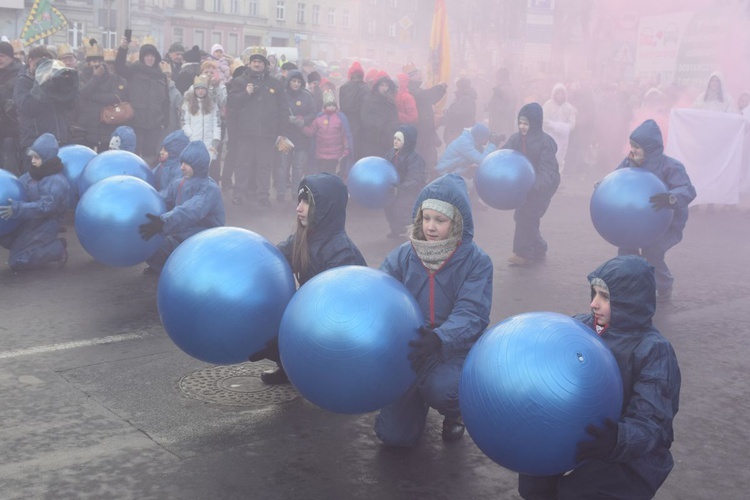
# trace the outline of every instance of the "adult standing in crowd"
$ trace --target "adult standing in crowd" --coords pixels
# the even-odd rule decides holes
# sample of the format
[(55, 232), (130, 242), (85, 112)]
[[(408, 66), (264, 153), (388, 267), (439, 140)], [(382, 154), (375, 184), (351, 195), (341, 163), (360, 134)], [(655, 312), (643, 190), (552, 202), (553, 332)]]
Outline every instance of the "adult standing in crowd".
[(150, 44), (144, 44), (140, 47), (138, 63), (126, 64), (129, 42), (124, 36), (119, 47), (115, 65), (118, 74), (127, 80), (128, 86), (129, 101), (134, 110), (134, 116), (131, 123), (137, 138), (137, 154), (150, 164), (155, 164), (156, 157), (159, 151), (164, 129), (169, 125), (170, 106), (169, 89), (167, 79), (160, 69), (161, 56), (155, 46)]
[(0, 47), (0, 167), (5, 169), (15, 174), (19, 174), (18, 148), (19, 130), (16, 109), (13, 99), (13, 93), (17, 79), (25, 71), (22, 63), (14, 57), (14, 48), (9, 42), (1, 41)]
[(489, 120), (489, 127), (492, 132), (503, 135), (510, 136), (516, 129), (516, 93), (510, 81), (510, 71), (504, 67), (498, 69), (496, 75), (496, 85), (492, 90), (492, 95), (485, 107)]
[(165, 61), (171, 66), (171, 75), (177, 75), (181, 69), (183, 61), (183, 57), (185, 50), (184, 45), (180, 42), (173, 42), (170, 46), (165, 57)]
[(173, 76), (177, 89), (184, 95), (193, 84), (194, 79), (201, 73), (200, 65), (201, 61), (201, 53), (200, 48), (195, 44), (191, 49), (185, 52), (183, 56), (184, 61), (178, 74), (173, 74)]
[(419, 139), (416, 146), (416, 152), (422, 156), (428, 171), (437, 164), (437, 148), (442, 144), (436, 131), (434, 105), (438, 104), (445, 95), (447, 90), (447, 84), (442, 82), (427, 88), (423, 88), (423, 79), (422, 72), (412, 63), (403, 68), (409, 77), (408, 90), (415, 98), (418, 116), (416, 126)]
[(362, 157), (362, 146), (364, 139), (361, 112), (362, 104), (370, 89), (364, 81), (364, 70), (359, 61), (354, 61), (351, 65), (348, 71), (348, 81), (341, 86), (339, 90), (339, 104), (341, 112), (345, 114), (348, 119), (353, 139), (352, 159), (354, 163)]
[(363, 157), (372, 156), (384, 157), (392, 148), (394, 134), (398, 125), (398, 110), (394, 99), (396, 87), (393, 81), (387, 76), (383, 76), (376, 81), (372, 89), (366, 96), (362, 104), (360, 115), (362, 127), (362, 148), (361, 153)]

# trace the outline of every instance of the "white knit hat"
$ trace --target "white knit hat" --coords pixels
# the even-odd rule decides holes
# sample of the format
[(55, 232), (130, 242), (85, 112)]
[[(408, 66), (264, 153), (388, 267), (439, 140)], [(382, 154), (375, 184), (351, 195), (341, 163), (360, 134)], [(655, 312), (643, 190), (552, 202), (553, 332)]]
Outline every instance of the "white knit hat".
[(453, 220), (455, 215), (456, 209), (453, 205), (445, 201), (430, 198), (423, 201), (421, 205), (421, 210), (428, 209), (434, 210), (443, 214)]

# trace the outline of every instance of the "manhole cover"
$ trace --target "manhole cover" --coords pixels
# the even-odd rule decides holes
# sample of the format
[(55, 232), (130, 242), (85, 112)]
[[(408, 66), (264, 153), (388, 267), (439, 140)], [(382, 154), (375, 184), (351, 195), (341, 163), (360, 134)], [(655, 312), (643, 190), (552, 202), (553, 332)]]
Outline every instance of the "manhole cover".
[(270, 368), (269, 364), (246, 363), (237, 365), (209, 367), (193, 372), (181, 378), (179, 382), (180, 389), (189, 397), (206, 402), (236, 406), (248, 406), (261, 407), (286, 403), (301, 397), (291, 384), (271, 385), (264, 384), (260, 378), (261, 372)]

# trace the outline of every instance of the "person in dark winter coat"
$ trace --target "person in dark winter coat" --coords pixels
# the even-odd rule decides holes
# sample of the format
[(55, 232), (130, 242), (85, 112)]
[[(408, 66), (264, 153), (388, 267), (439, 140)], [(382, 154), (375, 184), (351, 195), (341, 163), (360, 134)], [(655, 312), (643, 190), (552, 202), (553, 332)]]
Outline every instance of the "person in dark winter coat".
[(0, 206), (0, 217), (6, 220), (17, 220), (21, 222), (13, 231), (0, 237), (0, 245), (10, 250), (8, 265), (15, 272), (41, 266), (48, 263), (56, 263), (59, 268), (65, 265), (68, 259), (66, 239), (58, 237), (63, 221), (64, 216), (69, 206), (69, 184), (62, 172), (63, 166), (58, 154), (58, 142), (52, 134), (45, 133), (36, 139), (28, 150), (33, 167), (19, 179), (25, 189), (27, 201), (7, 200), (9, 204)]
[(16, 81), (25, 69), (22, 63), (14, 57), (14, 48), (9, 42), (1, 41), (0, 46), (0, 167), (15, 174), (19, 173), (18, 143), (19, 131), (16, 107), (13, 100), (13, 94)]
[(424, 159), (428, 172), (434, 167), (437, 161), (437, 149), (442, 143), (436, 131), (434, 107), (445, 96), (447, 89), (447, 84), (443, 82), (428, 88), (422, 88), (423, 79), (421, 71), (415, 68), (410, 68), (408, 90), (414, 97), (417, 106), (418, 118), (416, 125), (419, 139), (416, 150)]
[(398, 173), (400, 182), (396, 188), (396, 195), (391, 204), (385, 207), (385, 213), (390, 229), (389, 238), (400, 238), (406, 231), (409, 224), (412, 220), (410, 212), (419, 193), (426, 183), (427, 179), (427, 174), (424, 160), (416, 151), (418, 135), (417, 129), (411, 125), (401, 125), (394, 134), (393, 147), (388, 153), (385, 158), (395, 166)]
[(183, 96), (193, 84), (195, 77), (201, 74), (200, 63), (201, 65), (201, 53), (200, 48), (196, 45), (184, 53), (183, 60), (179, 73), (173, 75), (175, 85)]
[(304, 74), (298, 70), (290, 70), (287, 75), (286, 89), (285, 90), (289, 112), (287, 122), (283, 124), (283, 130), (282, 134), (294, 144), (292, 151), (280, 153), (280, 161), (274, 172), (274, 183), (276, 190), (277, 201), (284, 202), (285, 193), (289, 188), (289, 180), (291, 174), (292, 200), (297, 196), (296, 187), (304, 175), (310, 152), (311, 141), (304, 133), (304, 127), (311, 124), (319, 111), (316, 107), (313, 97), (305, 88)]
[(214, 180), (209, 177), (210, 154), (202, 141), (192, 141), (180, 154), (182, 178), (175, 179), (169, 186), (166, 198), (168, 212), (161, 215), (145, 214), (147, 222), (138, 227), (143, 240), (147, 240), (158, 234), (165, 235), (164, 241), (155, 254), (146, 261), (148, 267), (144, 270), (144, 274), (159, 274), (169, 256), (186, 239), (204, 230), (225, 225), (225, 211), (220, 189)]
[[(304, 177), (298, 186), (297, 231), (277, 246), (289, 263), (300, 286), (318, 274), (333, 268), (348, 265), (356, 265), (367, 266), (366, 261), (357, 247), (347, 235), (345, 228), (348, 193), (346, 186), (339, 177), (328, 173), (321, 173)], [(250, 361), (257, 361), (266, 358), (276, 361), (278, 365), (275, 369), (261, 373), (262, 380), (268, 384), (278, 384), (287, 382), (287, 377), (280, 362), (277, 339), (273, 339), (265, 349), (250, 356)]]
[(667, 191), (653, 196), (650, 200), (656, 210), (673, 210), (674, 216), (668, 229), (655, 243), (642, 249), (632, 248), (618, 248), (618, 255), (632, 254), (642, 255), (655, 269), (657, 297), (659, 301), (668, 300), (671, 296), (674, 279), (665, 261), (665, 253), (682, 240), (683, 231), (688, 218), (688, 205), (697, 195), (684, 166), (679, 161), (663, 154), (663, 139), (658, 124), (650, 118), (637, 127), (630, 136), (631, 150), (629, 156), (620, 163), (617, 168), (633, 167), (646, 169), (656, 175), (667, 186)]
[(124, 150), (132, 153), (136, 153), (137, 147), (137, 139), (134, 131), (131, 127), (123, 125), (116, 128), (111, 135), (108, 146), (110, 150)]
[(123, 78), (115, 74), (110, 73), (103, 59), (103, 53), (101, 49), (93, 50), (99, 47), (93, 39), (86, 57), (86, 65), (79, 73), (79, 113), (77, 124), (86, 132), (85, 144), (98, 152), (106, 151), (112, 134), (117, 126), (102, 123), (100, 119), (101, 112), (104, 107), (127, 101), (126, 82)]
[(489, 128), (495, 133), (509, 135), (514, 132), (516, 128), (515, 120), (516, 100), (517, 102), (516, 92), (510, 80), (510, 73), (508, 68), (498, 68), (496, 76), (497, 80), (497, 84), (492, 90), (492, 94), (490, 100), (486, 103), (485, 107), (489, 120)]
[(180, 155), (190, 142), (186, 134), (181, 130), (177, 130), (166, 136), (162, 143), (162, 147), (159, 158), (159, 162), (153, 169), (155, 180), (155, 187), (160, 194), (166, 198), (168, 189), (174, 180), (182, 177)]
[(538, 500), (598, 498), (651, 499), (673, 469), (674, 463), (670, 448), (674, 438), (673, 420), (678, 410), (681, 376), (676, 355), (670, 343), (651, 323), (656, 308), (654, 268), (639, 256), (620, 256), (606, 262), (587, 276), (591, 287), (591, 313), (575, 316), (597, 333), (612, 352), (617, 362), (623, 382), (623, 407), (618, 421), (593, 422), (585, 429), (593, 437), (578, 443), (576, 458), (579, 465), (570, 473), (551, 476), (534, 476), (520, 475), (518, 490), (523, 498)]
[(515, 229), (513, 245), (513, 255), (507, 260), (511, 266), (525, 266), (544, 259), (548, 248), (546, 241), (541, 237), (540, 222), (548, 207), (560, 183), (560, 176), (556, 156), (557, 147), (553, 139), (543, 131), (543, 109), (538, 103), (531, 103), (522, 107), (518, 115), (518, 124), (519, 132), (512, 134), (502, 149), (510, 149), (523, 153), (533, 166), (535, 173), (535, 181), (524, 203), (514, 211)]
[(35, 47), (29, 51), (28, 71), (18, 77), (14, 91), (13, 98), (17, 111), (19, 126), (19, 143), (22, 155), (21, 162), (23, 171), (29, 170), (29, 157), (24, 151), (43, 133), (51, 133), (61, 145), (67, 144), (69, 139), (70, 117), (71, 111), (76, 108), (79, 88), (77, 70), (67, 68), (59, 61), (55, 60), (50, 52), (45, 47)]
[(183, 60), (185, 49), (181, 42), (173, 42), (170, 46), (165, 57), (165, 61), (170, 65), (172, 75), (176, 75), (180, 72)]
[(445, 111), (443, 118), (444, 131), (443, 132), (443, 143), (448, 144), (461, 134), (463, 129), (470, 127), (476, 122), (476, 108), (477, 92), (471, 85), (471, 81), (467, 78), (463, 77), (456, 80), (456, 85), (455, 98), (453, 102)]
[(348, 81), (341, 86), (339, 90), (339, 102), (341, 111), (348, 117), (353, 137), (352, 158), (352, 164), (363, 157), (362, 150), (362, 146), (364, 142), (363, 129), (361, 110), (365, 97), (369, 94), (370, 89), (364, 81), (364, 70), (358, 60), (354, 61), (348, 71)]
[(363, 157), (372, 156), (378, 156), (383, 157), (392, 147), (393, 136), (398, 126), (398, 110), (394, 100), (396, 89), (394, 82), (389, 77), (385, 76), (378, 79), (375, 83), (372, 90), (365, 96), (360, 112), (360, 119), (362, 127), (362, 147), (361, 152)]
[(464, 361), (470, 349), (489, 324), (493, 287), (493, 266), (490, 258), (473, 242), (474, 226), (465, 183), (459, 175), (449, 174), (437, 179), (421, 190), (413, 210), (413, 224), (408, 242), (402, 244), (387, 256), (380, 269), (402, 282), (414, 296), (424, 315), (425, 325), (419, 329), (419, 339), (410, 343), (409, 358), (417, 375), (415, 384), (394, 403), (382, 409), (376, 420), (375, 431), (379, 439), (388, 446), (414, 447), (424, 430), (429, 407), (436, 408), (444, 417), (441, 435), (446, 442), (461, 438), (464, 433), (458, 399), (458, 384)]
[(152, 165), (158, 153), (162, 130), (169, 125), (170, 109), (169, 87), (167, 79), (159, 66), (161, 59), (159, 52), (153, 45), (145, 44), (140, 47), (139, 54), (139, 61), (132, 64), (126, 64), (128, 41), (123, 37), (116, 56), (115, 65), (117, 74), (123, 77), (128, 83), (129, 102), (133, 108), (134, 114), (131, 124), (137, 136), (137, 154)]
[(276, 162), (276, 145), (283, 142), (282, 127), (288, 124), (290, 114), (284, 88), (279, 81), (268, 74), (268, 60), (262, 54), (251, 54), (249, 58), (247, 70), (234, 77), (228, 90), (229, 136), (236, 151), (235, 189), (233, 195), (233, 204), (242, 204), (246, 198), (255, 197), (262, 206), (271, 207), (270, 197), (271, 178)]

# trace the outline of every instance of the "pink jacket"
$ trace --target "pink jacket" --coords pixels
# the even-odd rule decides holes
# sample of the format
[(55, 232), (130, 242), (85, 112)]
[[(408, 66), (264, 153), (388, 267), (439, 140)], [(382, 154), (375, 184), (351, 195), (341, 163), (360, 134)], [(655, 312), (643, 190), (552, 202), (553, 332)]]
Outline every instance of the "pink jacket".
[(315, 138), (315, 157), (318, 159), (339, 159), (349, 154), (350, 150), (350, 146), (347, 142), (346, 133), (338, 111), (332, 114), (324, 114), (315, 118), (311, 123), (303, 128), (305, 135)]
[(398, 90), (395, 97), (395, 101), (398, 111), (399, 124), (416, 124), (418, 119), (418, 113), (415, 99), (408, 90), (409, 76), (402, 73), (397, 75), (398, 83)]

